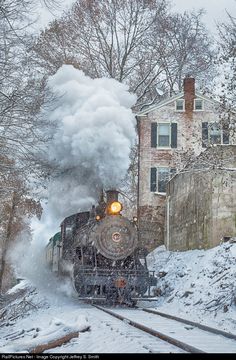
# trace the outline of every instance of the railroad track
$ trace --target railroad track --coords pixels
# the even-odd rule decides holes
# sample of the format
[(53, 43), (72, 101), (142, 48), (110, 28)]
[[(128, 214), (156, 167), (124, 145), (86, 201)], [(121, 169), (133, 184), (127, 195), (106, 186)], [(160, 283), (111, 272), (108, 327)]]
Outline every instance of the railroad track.
[[(161, 313), (155, 310), (139, 308), (132, 309), (122, 308), (111, 308), (94, 305), (97, 308), (135, 328), (140, 330), (153, 337), (158, 338), (170, 345), (183, 350), (184, 352), (195, 353), (236, 353), (236, 335), (235, 335), (194, 322), (167, 314)], [(150, 347), (150, 352), (160, 352), (158, 345), (154, 348), (154, 339)], [(168, 352), (176, 352), (173, 350)]]

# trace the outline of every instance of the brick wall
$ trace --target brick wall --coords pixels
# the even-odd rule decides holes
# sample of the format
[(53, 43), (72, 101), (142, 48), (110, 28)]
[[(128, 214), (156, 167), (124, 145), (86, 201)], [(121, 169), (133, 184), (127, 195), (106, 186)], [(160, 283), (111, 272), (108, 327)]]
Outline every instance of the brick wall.
[[(184, 167), (191, 154), (197, 155), (203, 150), (202, 145), (202, 122), (212, 122), (218, 120), (218, 115), (216, 107), (213, 103), (205, 101), (204, 106), (204, 111), (193, 111), (194, 104), (195, 88), (194, 79), (185, 80), (185, 87), (182, 97), (185, 101), (186, 111), (181, 112), (177, 112), (175, 106), (175, 100), (168, 102), (162, 106), (154, 108), (137, 116), (139, 135), (139, 168), (138, 191), (138, 211), (140, 235), (140, 242), (143, 244), (148, 244), (149, 249), (151, 250), (160, 244), (164, 244), (165, 222), (165, 215), (166, 197), (150, 191), (150, 171), (151, 167), (176, 167), (178, 170)], [(177, 136), (177, 148), (160, 149), (151, 147), (151, 122), (159, 122), (163, 123), (176, 122), (178, 131)]]

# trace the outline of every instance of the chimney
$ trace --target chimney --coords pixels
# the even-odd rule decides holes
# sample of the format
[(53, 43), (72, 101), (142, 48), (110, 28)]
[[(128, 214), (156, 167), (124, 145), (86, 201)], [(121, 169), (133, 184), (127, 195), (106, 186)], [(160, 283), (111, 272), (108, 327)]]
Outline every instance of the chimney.
[(195, 79), (191, 77), (186, 77), (184, 80), (183, 84), (184, 90), (185, 108), (185, 111), (188, 113), (192, 113), (192, 112), (194, 108), (195, 89)]

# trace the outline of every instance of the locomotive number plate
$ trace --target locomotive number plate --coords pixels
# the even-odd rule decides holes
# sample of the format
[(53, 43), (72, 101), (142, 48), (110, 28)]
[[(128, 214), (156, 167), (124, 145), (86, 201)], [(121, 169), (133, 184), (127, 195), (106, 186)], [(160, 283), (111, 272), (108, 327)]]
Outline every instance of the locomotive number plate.
[(119, 242), (121, 239), (121, 234), (118, 232), (114, 232), (112, 235), (112, 240), (115, 242)]

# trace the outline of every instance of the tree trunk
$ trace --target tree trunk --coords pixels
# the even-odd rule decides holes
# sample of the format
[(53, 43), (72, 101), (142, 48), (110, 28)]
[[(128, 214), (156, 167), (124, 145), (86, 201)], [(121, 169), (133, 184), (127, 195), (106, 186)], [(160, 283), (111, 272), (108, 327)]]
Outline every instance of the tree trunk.
[(0, 295), (2, 292), (3, 282), (4, 274), (6, 266), (6, 256), (9, 242), (12, 230), (12, 227), (15, 209), (16, 203), (16, 192), (14, 191), (12, 196), (11, 207), (10, 211), (9, 216), (8, 222), (6, 230), (6, 235), (3, 240), (2, 249), (2, 255), (0, 261)]
[(29, 353), (32, 354), (37, 354), (42, 353), (46, 350), (55, 348), (60, 346), (70, 341), (70, 340), (79, 336), (79, 332), (73, 332), (71, 333), (66, 335), (58, 339), (48, 342), (48, 343), (36, 346), (33, 350), (32, 348)]

